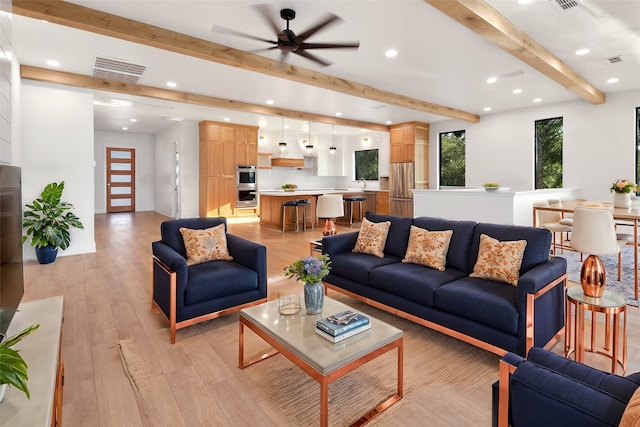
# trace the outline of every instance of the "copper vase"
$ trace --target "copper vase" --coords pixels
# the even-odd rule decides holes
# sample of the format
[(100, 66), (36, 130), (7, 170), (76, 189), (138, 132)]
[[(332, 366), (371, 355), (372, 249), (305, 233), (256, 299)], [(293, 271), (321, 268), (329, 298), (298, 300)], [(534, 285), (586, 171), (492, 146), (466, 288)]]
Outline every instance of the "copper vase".
[(584, 294), (587, 296), (599, 298), (603, 295), (606, 285), (606, 273), (604, 265), (601, 259), (595, 255), (589, 255), (583, 263), (580, 276), (580, 281)]

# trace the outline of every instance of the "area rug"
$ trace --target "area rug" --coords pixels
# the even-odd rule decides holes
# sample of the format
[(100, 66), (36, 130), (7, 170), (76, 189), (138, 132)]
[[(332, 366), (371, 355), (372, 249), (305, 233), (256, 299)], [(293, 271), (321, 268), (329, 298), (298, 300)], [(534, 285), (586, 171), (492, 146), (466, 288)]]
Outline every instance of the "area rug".
[[(332, 293), (333, 297), (342, 301), (361, 311), (395, 326), (404, 331), (404, 398), (368, 424), (374, 426), (398, 425), (399, 417), (415, 414), (412, 402), (407, 402), (407, 398), (415, 395), (419, 401), (427, 400), (434, 425), (457, 425), (478, 422), (484, 425), (490, 424), (491, 404), (491, 384), (498, 379), (499, 356), (355, 300)], [(252, 395), (275, 424), (286, 426), (317, 426), (319, 421), (319, 384), (282, 355), (277, 355), (241, 370), (231, 365), (236, 377)], [(331, 384), (329, 388), (329, 426), (350, 425), (396, 392), (397, 354), (394, 349)], [(229, 342), (229, 334), (237, 334), (238, 314), (230, 315), (178, 331), (176, 347), (187, 346), (203, 337), (209, 342)], [(245, 328), (245, 356), (246, 360), (266, 352), (266, 343)], [(471, 396), (470, 400), (478, 403), (478, 407), (468, 408), (458, 404), (459, 397), (465, 394)], [(163, 330), (162, 334), (168, 339), (168, 331)], [(450, 418), (454, 414), (459, 420)], [(135, 378), (136, 372), (130, 374)]]
[(121, 340), (118, 343), (118, 348), (122, 363), (128, 378), (132, 385), (134, 390), (138, 391), (150, 383), (150, 375), (148, 366), (135, 340), (131, 339)]
[[(618, 259), (617, 255), (602, 256), (600, 257), (604, 263), (607, 275), (607, 280), (606, 289), (610, 290), (624, 297), (629, 305), (639, 307), (639, 301), (635, 299), (634, 290), (634, 269), (633, 271), (634, 260), (633, 247), (628, 245), (622, 248), (622, 273), (620, 282), (617, 279), (617, 269)], [(582, 264), (579, 253), (566, 250), (557, 256), (567, 258), (567, 271), (569, 280), (575, 282), (579, 283)]]

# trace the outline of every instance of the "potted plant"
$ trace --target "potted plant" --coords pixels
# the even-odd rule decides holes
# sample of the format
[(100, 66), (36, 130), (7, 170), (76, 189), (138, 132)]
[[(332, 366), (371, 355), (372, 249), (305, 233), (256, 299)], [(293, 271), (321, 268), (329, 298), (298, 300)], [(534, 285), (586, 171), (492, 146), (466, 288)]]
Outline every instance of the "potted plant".
[(28, 376), (27, 371), (28, 366), (18, 351), (11, 347), (19, 342), (27, 335), (39, 328), (39, 323), (25, 328), (24, 330), (0, 343), (0, 402), (4, 396), (7, 384), (21, 391), (30, 399), (30, 394), (27, 385)]
[(47, 185), (43, 190), (40, 197), (26, 205), (27, 209), (23, 212), (23, 227), (26, 233), (23, 237), (23, 243), (29, 239), (31, 244), (35, 249), (38, 260), (41, 264), (47, 264), (55, 261), (58, 247), (64, 250), (70, 245), (70, 228), (74, 227), (82, 229), (84, 228), (78, 217), (71, 210), (74, 206), (70, 203), (61, 201), (64, 185), (64, 180), (59, 183), (54, 182)]

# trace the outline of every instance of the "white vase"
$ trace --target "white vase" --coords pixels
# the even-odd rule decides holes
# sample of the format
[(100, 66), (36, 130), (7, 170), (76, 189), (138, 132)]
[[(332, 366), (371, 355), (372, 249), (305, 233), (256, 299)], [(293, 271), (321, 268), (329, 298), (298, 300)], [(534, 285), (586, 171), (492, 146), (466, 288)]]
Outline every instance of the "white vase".
[(630, 208), (631, 206), (631, 197), (630, 193), (614, 193), (614, 197), (613, 201), (615, 209), (616, 208)]

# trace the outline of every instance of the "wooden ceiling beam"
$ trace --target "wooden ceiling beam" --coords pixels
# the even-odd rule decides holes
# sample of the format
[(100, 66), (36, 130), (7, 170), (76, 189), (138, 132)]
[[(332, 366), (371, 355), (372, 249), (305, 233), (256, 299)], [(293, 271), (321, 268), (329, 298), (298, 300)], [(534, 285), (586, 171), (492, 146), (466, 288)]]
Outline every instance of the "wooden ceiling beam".
[(578, 95), (592, 104), (604, 104), (606, 100), (606, 95), (571, 68), (482, 0), (423, 0), (428, 4), (439, 10), (454, 20), (475, 32), (540, 72)]
[(379, 102), (470, 122), (479, 122), (479, 115), (382, 90), (366, 85), (346, 80), (304, 68), (284, 63), (183, 34), (63, 1), (57, 0), (13, 0), (12, 5), (12, 13), (36, 19), (41, 19), (58, 24), (194, 57), (313, 86)]
[(21, 65), (20, 72), (21, 78), (31, 80), (64, 85), (133, 95), (195, 105), (254, 113), (257, 114), (291, 118), (307, 121), (387, 132), (390, 131), (386, 125), (346, 119), (266, 106), (173, 90), (135, 84), (130, 84), (83, 75), (29, 66)]

